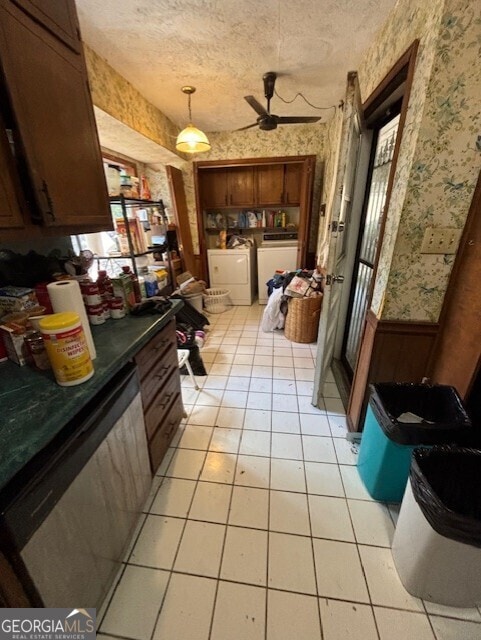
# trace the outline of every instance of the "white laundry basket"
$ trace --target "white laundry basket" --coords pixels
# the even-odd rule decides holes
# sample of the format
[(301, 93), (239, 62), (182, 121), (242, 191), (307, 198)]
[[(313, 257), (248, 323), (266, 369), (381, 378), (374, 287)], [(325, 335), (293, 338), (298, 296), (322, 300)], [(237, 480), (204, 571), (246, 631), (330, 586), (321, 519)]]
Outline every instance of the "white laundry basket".
[(203, 294), (204, 303), (206, 311), (210, 313), (221, 313), (227, 310), (228, 306), (231, 304), (230, 297), (230, 290), (218, 288), (207, 288)]

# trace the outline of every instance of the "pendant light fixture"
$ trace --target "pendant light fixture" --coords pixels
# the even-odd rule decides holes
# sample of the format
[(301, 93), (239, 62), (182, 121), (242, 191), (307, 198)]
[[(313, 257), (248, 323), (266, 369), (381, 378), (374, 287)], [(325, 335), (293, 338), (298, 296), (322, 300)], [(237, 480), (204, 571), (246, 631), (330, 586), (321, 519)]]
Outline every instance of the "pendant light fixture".
[(191, 95), (197, 90), (192, 86), (185, 86), (181, 89), (188, 97), (189, 124), (178, 134), (176, 141), (176, 150), (187, 153), (197, 153), (207, 151), (211, 149), (211, 145), (206, 135), (192, 124), (191, 107)]

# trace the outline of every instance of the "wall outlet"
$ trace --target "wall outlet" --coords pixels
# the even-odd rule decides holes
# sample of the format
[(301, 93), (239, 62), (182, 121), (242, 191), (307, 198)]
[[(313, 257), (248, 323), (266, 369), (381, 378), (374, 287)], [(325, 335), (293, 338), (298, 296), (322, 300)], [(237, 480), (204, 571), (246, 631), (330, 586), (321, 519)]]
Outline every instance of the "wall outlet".
[(455, 254), (460, 240), (462, 230), (454, 228), (436, 228), (430, 227), (425, 230), (420, 253), (423, 254)]

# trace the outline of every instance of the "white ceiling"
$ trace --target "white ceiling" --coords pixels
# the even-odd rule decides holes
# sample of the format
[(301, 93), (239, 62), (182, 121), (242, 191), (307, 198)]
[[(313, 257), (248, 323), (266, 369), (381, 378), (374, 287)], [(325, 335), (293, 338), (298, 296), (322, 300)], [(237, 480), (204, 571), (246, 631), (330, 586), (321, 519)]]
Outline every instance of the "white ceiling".
[[(192, 84), (198, 88), (192, 100), (193, 122), (206, 131), (232, 130), (255, 122), (256, 114), (242, 97), (252, 94), (264, 105), (262, 74), (267, 71), (278, 72), (276, 89), (283, 98), (290, 100), (300, 91), (315, 105), (326, 107), (337, 104), (344, 94), (347, 72), (355, 69), (373, 37), (385, 20), (396, 0), (101, 0), (76, 0), (84, 41), (175, 123), (183, 127), (187, 120), (187, 100), (180, 90), (183, 85)], [(270, 111), (279, 115), (322, 115), (321, 122), (329, 120), (333, 111), (317, 111), (298, 98), (288, 106), (274, 96)]]

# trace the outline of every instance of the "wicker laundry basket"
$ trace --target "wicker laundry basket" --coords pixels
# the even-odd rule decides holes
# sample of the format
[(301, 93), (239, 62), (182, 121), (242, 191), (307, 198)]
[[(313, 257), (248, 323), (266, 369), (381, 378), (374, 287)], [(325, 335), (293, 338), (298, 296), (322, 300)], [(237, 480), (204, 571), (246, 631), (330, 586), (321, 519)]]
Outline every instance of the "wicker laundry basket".
[(205, 310), (210, 313), (221, 313), (227, 310), (228, 306), (231, 304), (230, 297), (230, 290), (218, 288), (207, 288), (202, 295), (204, 300)]
[(292, 297), (288, 304), (288, 310), (286, 318), (284, 333), (286, 338), (294, 342), (303, 343), (312, 343), (317, 341), (318, 328), (322, 302), (322, 293), (321, 295), (299, 298)]

